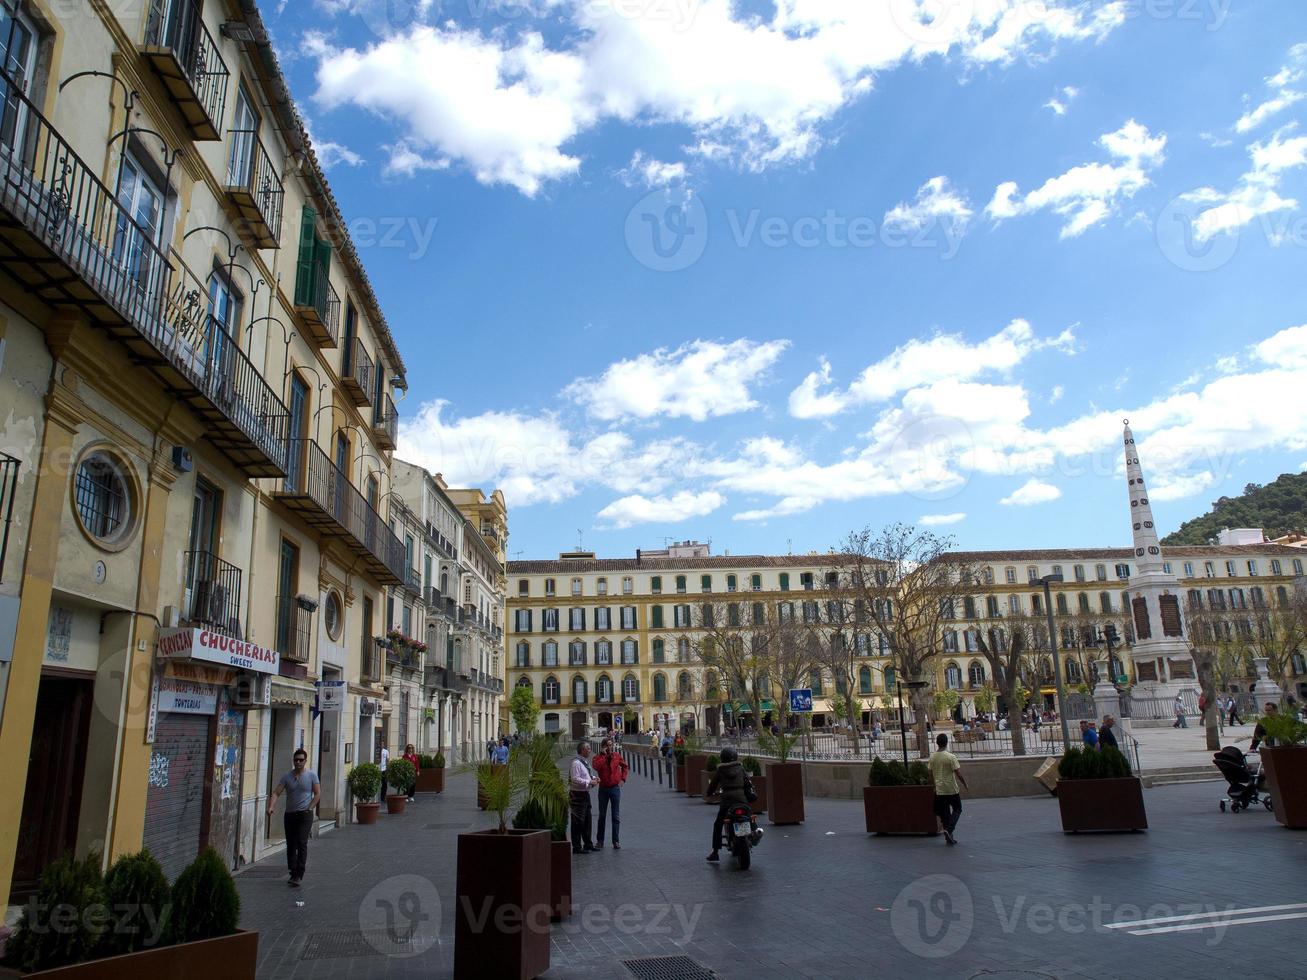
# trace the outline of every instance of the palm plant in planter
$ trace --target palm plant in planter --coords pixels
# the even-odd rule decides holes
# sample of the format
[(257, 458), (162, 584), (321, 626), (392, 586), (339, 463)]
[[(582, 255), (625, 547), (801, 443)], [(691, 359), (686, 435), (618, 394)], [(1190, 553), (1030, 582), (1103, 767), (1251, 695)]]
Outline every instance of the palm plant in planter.
[(1298, 829), (1307, 828), (1307, 725), (1284, 712), (1265, 715), (1259, 723), (1268, 741), (1261, 754), (1273, 800), (1276, 820), (1285, 827)]
[(683, 793), (687, 792), (686, 779), (686, 761), (688, 754), (687, 750), (683, 747), (677, 747), (673, 751), (675, 766), (675, 779), (674, 788)]
[(868, 785), (863, 788), (865, 826), (868, 833), (885, 834), (919, 834), (934, 835), (940, 832), (934, 810), (934, 784), (926, 764), (919, 761), (906, 766), (899, 760), (887, 762), (878, 757), (873, 760), (869, 775)]
[(571, 845), (567, 838), (567, 818), (569, 810), (568, 788), (557, 765), (558, 747), (556, 740), (541, 735), (530, 738), (524, 745), (531, 764), (531, 785), (527, 799), (513, 819), (513, 826), (520, 830), (546, 830), (550, 832), (550, 897), (551, 919), (557, 922), (571, 915)]
[(374, 799), (381, 789), (382, 773), (379, 767), (373, 763), (362, 763), (353, 767), (346, 778), (347, 787), (356, 805), (356, 817), (359, 825), (375, 824), (381, 804)]
[(757, 798), (750, 806), (755, 814), (766, 812), (767, 788), (767, 780), (762, 771), (762, 767), (757, 758), (751, 755), (743, 757), (742, 764), (754, 787)]
[(703, 750), (703, 739), (694, 733), (686, 737), (684, 764), (685, 768), (685, 783), (683, 789), (686, 795), (693, 797), (701, 795), (704, 784), (700, 781), (706, 765), (708, 756)]
[(1123, 754), (1109, 746), (1101, 749), (1086, 746), (1069, 748), (1058, 765), (1059, 780), (1056, 791), (1064, 832), (1101, 831), (1134, 832), (1148, 829), (1140, 779), (1132, 775), (1129, 763)]
[(802, 736), (802, 732), (788, 733), (782, 732), (775, 735), (765, 734), (759, 736), (758, 741), (763, 752), (776, 757), (778, 761), (767, 765), (766, 776), (766, 809), (769, 821), (775, 825), (798, 824), (805, 820), (803, 789), (802, 763), (788, 761), (792, 750)]
[(386, 782), (391, 791), (386, 798), (387, 812), (391, 814), (401, 814), (405, 812), (407, 800), (416, 782), (417, 772), (412, 763), (405, 759), (391, 760), (386, 771)]
[(550, 958), (550, 895), (551, 859), (550, 830), (508, 829), (509, 814), (534, 801), (548, 817), (556, 817), (557, 800), (544, 775), (535, 769), (532, 748), (524, 744), (513, 747), (504, 766), (483, 762), (466, 766), (461, 770), (475, 773), (480, 798), (497, 819), (497, 827), (462, 834), (458, 836), (456, 882), (457, 899), (454, 976), (459, 979), (492, 976), (528, 980), (548, 970)]

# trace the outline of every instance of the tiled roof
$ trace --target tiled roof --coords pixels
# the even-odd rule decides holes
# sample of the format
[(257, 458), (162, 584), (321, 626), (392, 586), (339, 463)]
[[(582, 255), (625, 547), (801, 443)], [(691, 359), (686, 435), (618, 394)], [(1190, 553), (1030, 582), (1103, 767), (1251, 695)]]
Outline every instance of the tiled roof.
[(509, 561), (507, 569), (509, 575), (524, 575), (554, 573), (562, 574), (596, 572), (632, 572), (738, 570), (773, 568), (814, 568), (837, 563), (838, 556), (827, 553), (778, 556), (714, 556), (695, 558), (641, 558), (638, 562), (635, 557), (613, 559), (537, 560)]
[[(1087, 548), (1083, 549), (1063, 549), (955, 552), (954, 557), (970, 562), (1061, 562), (1093, 560), (1130, 560), (1136, 556), (1132, 548)], [(1211, 558), (1270, 557), (1303, 558), (1302, 549), (1266, 543), (1251, 545), (1202, 546), (1162, 546), (1163, 559), (1180, 558)]]

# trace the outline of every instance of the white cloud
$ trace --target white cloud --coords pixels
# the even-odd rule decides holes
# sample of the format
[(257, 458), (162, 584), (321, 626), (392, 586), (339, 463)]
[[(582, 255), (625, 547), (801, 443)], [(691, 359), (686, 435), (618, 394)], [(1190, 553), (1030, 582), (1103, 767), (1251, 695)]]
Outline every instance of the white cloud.
[(1055, 404), (1063, 398), (1065, 393), (1065, 388), (1061, 385), (1055, 385), (1050, 392), (1049, 399), (1049, 404)]
[(1008, 496), (1001, 499), (999, 503), (1006, 506), (1030, 506), (1053, 501), (1061, 497), (1061, 490), (1053, 485), (1042, 481), (1036, 478), (1032, 478)]
[(930, 514), (922, 516), (918, 522), (923, 526), (928, 527), (953, 525), (962, 522), (967, 517), (966, 513), (952, 513), (948, 514)]
[(1289, 137), (1287, 128), (1274, 134), (1267, 140), (1250, 144), (1248, 151), (1253, 165), (1232, 190), (1224, 193), (1209, 187), (1199, 189), (1182, 196), (1183, 200), (1203, 205), (1193, 222), (1193, 234), (1197, 243), (1204, 243), (1218, 235), (1232, 233), (1263, 216), (1294, 210), (1299, 206), (1296, 199), (1280, 197), (1278, 190), (1285, 173), (1307, 165), (1307, 136)]
[[(577, 173), (582, 159), (568, 146), (609, 119), (632, 124), (672, 124), (686, 128), (698, 153), (754, 170), (807, 158), (825, 143), (827, 126), (838, 112), (870, 91), (877, 74), (933, 55), (955, 59), (965, 67), (1008, 64), (1016, 58), (1045, 55), (1055, 44), (1100, 40), (1125, 20), (1125, 4), (1116, 1), (1090, 10), (1076, 0), (986, 0), (939, 10), (936, 1), (780, 0), (767, 12), (743, 9), (732, 0), (650, 5), (634, 17), (626, 0), (546, 2), (563, 27), (552, 45), (531, 29), (479, 31), (438, 19), (440, 5), (422, 0), (410, 25), (399, 31), (385, 18), (360, 13), (369, 24), (378, 21), (384, 38), (371, 46), (338, 48), (313, 36), (302, 47), (318, 61), (316, 99), (328, 109), (351, 104), (395, 121), (398, 134), (418, 154), (461, 161), (484, 184), (506, 184), (532, 196), (545, 184)], [(356, 9), (351, 0), (319, 0), (334, 9)], [(357, 0), (365, 8), (380, 0)]]
[(637, 150), (626, 168), (618, 172), (619, 178), (628, 186), (636, 186), (640, 185), (651, 188), (665, 187), (684, 183), (687, 177), (687, 168), (684, 162), (669, 163), (648, 157), (641, 151)]
[(962, 381), (988, 374), (1010, 372), (1035, 352), (1051, 348), (1069, 354), (1074, 352), (1075, 336), (1071, 327), (1054, 338), (1038, 338), (1027, 320), (1015, 320), (1001, 331), (975, 344), (956, 334), (939, 334), (926, 340), (913, 339), (897, 348), (888, 356), (864, 369), (845, 391), (827, 390), (831, 384), (831, 365), (823, 359), (820, 370), (809, 374), (790, 395), (789, 411), (796, 418), (828, 417), (858, 405), (884, 402), (905, 391), (950, 379)]
[(742, 412), (757, 407), (750, 387), (760, 383), (790, 343), (784, 340), (762, 342), (740, 339), (730, 343), (696, 340), (673, 350), (661, 349), (610, 365), (601, 376), (574, 380), (563, 393), (584, 408), (595, 418), (606, 421), (628, 418), (648, 419), (659, 416), (682, 417), (701, 422), (709, 418)]
[(1239, 119), (1235, 127), (1237, 132), (1243, 134), (1255, 129), (1268, 119), (1307, 97), (1303, 92), (1292, 90), (1285, 90), (1278, 95), (1262, 103)]
[(1274, 367), (1307, 370), (1307, 324), (1284, 330), (1253, 346), (1252, 351), (1260, 360)]
[(942, 221), (959, 235), (964, 233), (973, 212), (966, 198), (953, 189), (947, 177), (937, 176), (929, 180), (918, 190), (915, 201), (911, 204), (901, 202), (885, 214), (883, 223), (886, 228), (895, 228), (910, 231), (919, 231)]
[(1050, 109), (1058, 116), (1066, 115), (1070, 105), (1079, 96), (1079, 90), (1072, 86), (1065, 86), (1043, 106)]
[(611, 528), (622, 529), (638, 524), (651, 523), (675, 523), (712, 513), (723, 505), (725, 499), (719, 492), (707, 491), (698, 493), (683, 491), (670, 496), (649, 498), (638, 494), (621, 498), (604, 507), (597, 516)]
[(1243, 115), (1235, 124), (1235, 131), (1241, 134), (1248, 133), (1276, 115), (1307, 97), (1307, 93), (1290, 87), (1302, 81), (1307, 72), (1307, 44), (1298, 44), (1290, 49), (1286, 65), (1276, 74), (1266, 79), (1267, 86), (1271, 89), (1271, 95)]
[(1065, 219), (1061, 234), (1062, 239), (1076, 237), (1117, 213), (1119, 206), (1150, 184), (1149, 172), (1165, 162), (1166, 134), (1154, 135), (1144, 126), (1131, 119), (1117, 131), (1101, 136), (1097, 143), (1115, 160), (1111, 163), (1091, 163), (1076, 167), (1059, 176), (1048, 179), (1041, 187), (1021, 196), (1017, 182), (1010, 181), (999, 185), (985, 211), (995, 222), (1048, 209)]

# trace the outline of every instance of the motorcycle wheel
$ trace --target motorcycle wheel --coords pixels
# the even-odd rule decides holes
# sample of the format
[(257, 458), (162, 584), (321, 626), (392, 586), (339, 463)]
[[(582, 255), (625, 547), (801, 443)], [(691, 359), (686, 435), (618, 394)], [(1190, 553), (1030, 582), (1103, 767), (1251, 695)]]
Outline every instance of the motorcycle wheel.
[(747, 839), (737, 838), (734, 845), (735, 856), (740, 870), (748, 870), (751, 862), (751, 849)]

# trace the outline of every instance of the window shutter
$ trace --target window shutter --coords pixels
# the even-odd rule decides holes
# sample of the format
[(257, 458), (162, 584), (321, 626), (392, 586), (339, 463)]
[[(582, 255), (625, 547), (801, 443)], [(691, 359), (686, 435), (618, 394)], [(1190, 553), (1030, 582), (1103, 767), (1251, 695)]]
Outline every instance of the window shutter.
[(302, 215), (294, 301), (296, 306), (305, 307), (313, 305), (313, 282), (316, 260), (316, 237), (315, 233), (316, 213), (312, 208), (304, 206)]

